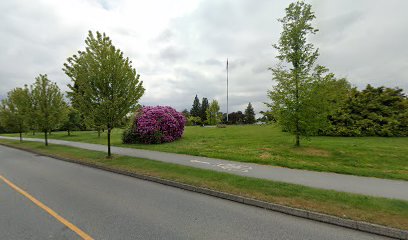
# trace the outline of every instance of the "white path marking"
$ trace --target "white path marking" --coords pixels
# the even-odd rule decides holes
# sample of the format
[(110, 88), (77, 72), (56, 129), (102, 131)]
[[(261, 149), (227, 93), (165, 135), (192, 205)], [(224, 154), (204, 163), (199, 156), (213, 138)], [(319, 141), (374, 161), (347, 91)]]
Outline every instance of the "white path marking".
[(217, 166), (223, 169), (230, 171), (234, 171), (247, 172), (252, 169), (252, 167), (243, 165), (233, 164), (217, 164)]
[(197, 163), (199, 163), (211, 165), (211, 163), (197, 160), (190, 160), (190, 162)]
[(210, 165), (214, 167), (218, 167), (228, 171), (249, 172), (247, 171), (252, 170), (252, 167), (244, 165), (234, 164), (229, 163), (227, 164), (221, 163), (213, 164), (209, 162), (201, 161), (193, 159), (189, 161), (193, 163), (205, 164)]

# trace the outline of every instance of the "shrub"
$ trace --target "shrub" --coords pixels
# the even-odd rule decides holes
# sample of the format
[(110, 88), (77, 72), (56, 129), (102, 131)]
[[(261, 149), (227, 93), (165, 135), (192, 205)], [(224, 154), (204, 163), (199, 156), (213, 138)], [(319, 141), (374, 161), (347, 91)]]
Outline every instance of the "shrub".
[(131, 123), (123, 132), (122, 137), (122, 141), (124, 144), (128, 144), (137, 143), (138, 141), (138, 136), (136, 131), (134, 131), (134, 118)]
[(181, 138), (186, 120), (182, 113), (177, 112), (176, 110), (168, 106), (157, 106), (155, 107), (144, 107), (137, 112), (130, 126), (124, 132), (122, 138), (123, 143), (145, 143), (149, 144), (156, 143), (171, 142)]
[(202, 123), (202, 121), (200, 117), (191, 116), (190, 115), (187, 119), (186, 125), (189, 126), (201, 125)]
[(333, 114), (329, 118), (330, 123), (328, 129), (323, 130), (321, 134), (335, 136), (382, 136), (386, 137), (397, 136), (408, 136), (408, 98), (405, 94), (402, 89), (396, 88), (395, 89), (382, 87), (375, 88), (369, 85), (362, 92), (354, 88), (351, 93), (342, 106), (335, 110)]

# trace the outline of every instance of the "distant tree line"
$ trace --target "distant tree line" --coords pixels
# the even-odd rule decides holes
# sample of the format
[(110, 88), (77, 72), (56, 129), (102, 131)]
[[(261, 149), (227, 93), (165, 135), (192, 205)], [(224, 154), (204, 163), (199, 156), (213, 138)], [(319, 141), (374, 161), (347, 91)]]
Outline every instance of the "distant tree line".
[(184, 109), (182, 112), (187, 120), (187, 125), (206, 125), (229, 124), (252, 124), (256, 122), (254, 109), (251, 103), (249, 103), (243, 114), (241, 111), (228, 113), (228, 122), (227, 119), (227, 114), (220, 112), (220, 108), (219, 104), (217, 100), (212, 100), (210, 104), (207, 98), (202, 98), (201, 104), (197, 94), (193, 101), (192, 107), (190, 110)]

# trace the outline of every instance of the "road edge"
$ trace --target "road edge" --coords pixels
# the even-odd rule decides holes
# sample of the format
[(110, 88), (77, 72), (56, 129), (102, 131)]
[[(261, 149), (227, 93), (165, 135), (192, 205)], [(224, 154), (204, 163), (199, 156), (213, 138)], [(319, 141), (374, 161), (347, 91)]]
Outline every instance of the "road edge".
[(312, 220), (339, 226), (351, 229), (398, 239), (408, 240), (408, 231), (384, 226), (361, 221), (351, 220), (307, 210), (295, 208), (273, 203), (258, 200), (227, 193), (217, 191), (205, 188), (190, 185), (174, 181), (159, 178), (116, 169), (92, 163), (85, 162), (78, 160), (56, 156), (35, 151), (36, 150), (26, 149), (1, 143), (0, 145), (28, 152), (39, 155), (85, 166), (132, 177), (165, 185), (174, 187), (185, 190), (203, 194), (236, 202), (286, 214)]

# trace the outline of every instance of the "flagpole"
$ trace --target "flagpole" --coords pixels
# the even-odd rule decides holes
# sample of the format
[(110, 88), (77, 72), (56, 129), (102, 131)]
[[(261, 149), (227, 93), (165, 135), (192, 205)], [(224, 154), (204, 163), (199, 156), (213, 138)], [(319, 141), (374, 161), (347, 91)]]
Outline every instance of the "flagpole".
[(229, 114), (228, 109), (228, 103), (229, 105), (228, 100), (228, 57), (227, 59), (227, 124), (228, 122), (228, 112)]

